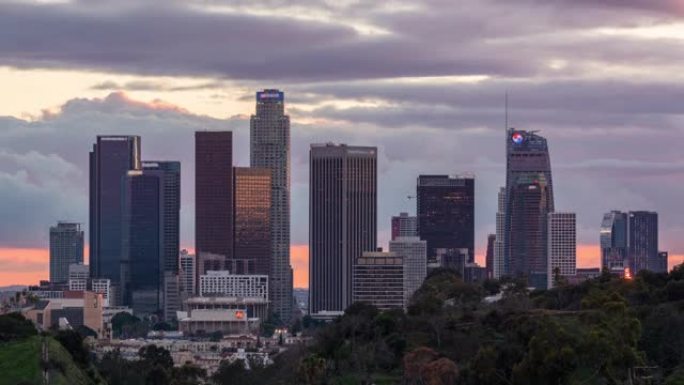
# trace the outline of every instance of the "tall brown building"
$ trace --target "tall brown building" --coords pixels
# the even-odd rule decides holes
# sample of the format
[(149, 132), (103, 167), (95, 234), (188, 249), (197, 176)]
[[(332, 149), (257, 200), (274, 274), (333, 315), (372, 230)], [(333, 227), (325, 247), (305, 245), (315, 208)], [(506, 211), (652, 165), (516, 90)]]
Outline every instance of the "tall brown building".
[(272, 249), (271, 238), (271, 175), (270, 169), (258, 168), (236, 167), (234, 173), (234, 258), (227, 268), (234, 274), (258, 274), (269, 275), (271, 270), (270, 265)]
[[(233, 176), (232, 153), (232, 131), (201, 131), (195, 133), (195, 241), (197, 261), (196, 270), (198, 274), (204, 270), (203, 254), (208, 253), (222, 255), (226, 261), (233, 258)], [(195, 282), (199, 282), (198, 276)]]

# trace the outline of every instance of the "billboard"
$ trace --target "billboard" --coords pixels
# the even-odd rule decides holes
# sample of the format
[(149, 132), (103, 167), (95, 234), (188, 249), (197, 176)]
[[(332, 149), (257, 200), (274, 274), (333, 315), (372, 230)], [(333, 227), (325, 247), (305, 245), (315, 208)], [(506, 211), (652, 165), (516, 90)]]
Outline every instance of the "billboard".
[(280, 101), (280, 102), (284, 101), (284, 92), (276, 90), (263, 90), (265, 91), (260, 91), (256, 93), (256, 96), (257, 102), (264, 101)]

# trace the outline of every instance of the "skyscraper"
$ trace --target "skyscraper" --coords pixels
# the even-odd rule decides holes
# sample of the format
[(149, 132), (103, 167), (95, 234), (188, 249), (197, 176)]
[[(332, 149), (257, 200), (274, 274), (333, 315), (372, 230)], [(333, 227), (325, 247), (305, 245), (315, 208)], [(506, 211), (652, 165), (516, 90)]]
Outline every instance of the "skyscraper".
[[(133, 307), (134, 311), (139, 314), (153, 314), (161, 310), (179, 308), (177, 303), (170, 304), (169, 301), (178, 302), (178, 262), (180, 199), (180, 162), (151, 161), (142, 163), (142, 169), (129, 171), (125, 179), (124, 202), (123, 263), (124, 270), (123, 283), (124, 303)], [(163, 313), (167, 316), (174, 312), (170, 310)], [(170, 296), (166, 297), (168, 288)]]
[(58, 222), (57, 226), (50, 227), (50, 283), (66, 283), (69, 278), (69, 266), (72, 264), (83, 264), (84, 235), (79, 223)]
[(92, 278), (106, 278), (111, 280), (112, 284), (118, 286), (120, 282), (122, 246), (123, 214), (122, 200), (123, 183), (128, 170), (140, 170), (140, 136), (98, 136), (90, 155), (90, 224), (89, 228), (90, 240), (90, 269)]
[(509, 129), (507, 133), (507, 170), (506, 181), (504, 250), (505, 254), (505, 269), (508, 275), (527, 278), (530, 285), (539, 288), (545, 288), (547, 284), (547, 214), (554, 211), (554, 200), (550, 158), (546, 139), (532, 131)]
[(419, 237), (427, 242), (429, 259), (435, 258), (435, 249), (442, 248), (455, 249), (468, 248), (468, 262), (474, 261), (474, 177), (469, 177), (438, 175), (420, 175), (417, 182), (417, 216)]
[(657, 266), (659, 248), (658, 243), (658, 214), (655, 212), (641, 211), (630, 211), (628, 215), (628, 254), (630, 261), (632, 274), (636, 274), (640, 271), (645, 269), (654, 270)]
[(417, 229), (417, 218), (414, 216), (409, 216), (408, 213), (403, 212), (398, 216), (393, 216), (391, 219), (391, 239), (393, 240), (399, 237), (414, 237), (418, 236)]
[(234, 259), (228, 269), (232, 274), (252, 274), (269, 275), (270, 271), (271, 251), (272, 246), (271, 239), (271, 171), (267, 169), (236, 167), (234, 171), (234, 229), (235, 235), (234, 240), (235, 246)]
[(310, 313), (314, 314), (323, 311), (344, 311), (352, 302), (352, 271), (354, 261), (366, 251), (375, 251), (377, 243), (377, 149), (373, 147), (364, 147), (329, 144), (311, 145), (310, 156), (310, 181), (309, 228), (310, 250), (309, 272), (310, 280)]
[(631, 211), (626, 213), (619, 211), (612, 211), (604, 215), (601, 227), (600, 238), (602, 257), (602, 266), (615, 274), (623, 274), (627, 268), (632, 277), (641, 270), (648, 269), (654, 271), (661, 271), (662, 267), (658, 255), (658, 214), (654, 212), (642, 211)]
[(600, 231), (600, 243), (602, 268), (615, 273), (623, 274), (625, 268), (629, 268), (629, 263), (627, 259), (627, 252), (628, 248), (627, 241), (627, 230), (628, 226), (627, 213), (623, 213), (619, 211), (612, 211), (609, 213), (604, 214)]
[(286, 321), (291, 318), (293, 301), (292, 288), (292, 270), (290, 264), (290, 124), (289, 117), (284, 112), (284, 93), (278, 90), (266, 90), (256, 93), (256, 114), (251, 116), (250, 125), (250, 167), (271, 169), (271, 250), (272, 254), (269, 281), (271, 307), (272, 311), (278, 314), (282, 320)]
[(489, 234), (487, 238), (487, 245), (485, 259), (486, 268), (486, 272), (487, 278), (493, 278), (494, 266), (494, 251), (495, 247), (496, 235), (494, 234)]
[(233, 228), (233, 176), (232, 153), (232, 131), (200, 131), (195, 133), (195, 211), (196, 285), (199, 281), (199, 275), (203, 268), (205, 255), (212, 254), (221, 255), (224, 260), (232, 259), (234, 246), (233, 239), (234, 235)]
[(180, 252), (179, 261), (180, 259), (180, 283), (181, 297), (186, 299), (194, 295), (196, 286), (195, 263), (195, 255), (189, 253), (185, 249)]
[(389, 251), (395, 254), (403, 259), (404, 269), (404, 280), (405, 302), (408, 304), (415, 291), (422, 285), (427, 275), (427, 243), (416, 236), (410, 237), (397, 237), (389, 242)]
[(498, 210), (496, 214), (496, 231), (494, 247), (494, 261), (492, 274), (494, 278), (498, 279), (507, 274), (506, 269), (504, 244), (505, 230), (505, 205), (506, 191), (505, 186), (499, 189), (498, 198)]
[(576, 217), (574, 213), (567, 213), (556, 212), (548, 214), (548, 228), (547, 232), (548, 236), (547, 244), (548, 256), (547, 287), (552, 289), (556, 284), (556, 276), (563, 277), (570, 277), (576, 275)]

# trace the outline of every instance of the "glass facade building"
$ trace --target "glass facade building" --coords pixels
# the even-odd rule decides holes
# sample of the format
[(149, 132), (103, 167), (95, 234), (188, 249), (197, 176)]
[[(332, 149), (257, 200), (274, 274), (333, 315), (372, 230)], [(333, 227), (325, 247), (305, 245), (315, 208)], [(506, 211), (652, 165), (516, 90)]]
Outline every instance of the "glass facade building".
[(196, 284), (199, 284), (199, 276), (204, 270), (205, 256), (210, 254), (221, 255), (225, 261), (232, 259), (234, 246), (233, 237), (233, 176), (232, 153), (232, 131), (197, 131), (195, 135), (195, 214)]
[(89, 231), (90, 262), (91, 278), (108, 278), (117, 286), (120, 282), (121, 266), (123, 219), (123, 183), (128, 171), (140, 169), (140, 136), (98, 136), (90, 155), (90, 208), (89, 218), (90, 222)]
[(460, 249), (464, 248), (468, 250), (468, 262), (474, 261), (474, 209), (475, 205), (474, 188), (475, 183), (474, 178), (442, 175), (420, 175), (417, 182), (417, 224), (419, 237), (427, 242), (429, 259), (434, 259), (436, 255), (435, 250), (439, 248)]
[(548, 282), (547, 261), (547, 215), (554, 211), (554, 195), (549, 151), (546, 139), (535, 132), (509, 129), (506, 136), (507, 164), (504, 228), (504, 265), (505, 275), (527, 278), (530, 285), (537, 288), (545, 288)]
[(269, 275), (271, 266), (271, 225), (270, 221), (271, 211), (271, 173), (269, 169), (264, 169), (237, 167), (234, 171), (234, 230), (235, 234), (234, 241), (235, 247), (234, 258), (227, 268), (233, 274), (248, 274)]

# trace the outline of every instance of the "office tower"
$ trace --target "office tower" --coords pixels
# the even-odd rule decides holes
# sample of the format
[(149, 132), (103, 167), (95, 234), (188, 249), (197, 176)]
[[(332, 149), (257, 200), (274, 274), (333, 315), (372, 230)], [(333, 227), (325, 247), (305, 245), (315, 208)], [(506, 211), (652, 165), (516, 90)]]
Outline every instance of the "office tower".
[(310, 313), (314, 314), (323, 311), (344, 311), (352, 302), (352, 276), (353, 262), (366, 251), (375, 251), (377, 242), (377, 149), (373, 147), (364, 147), (329, 144), (311, 145), (310, 156), (310, 184), (309, 225), (310, 253), (309, 269), (310, 283)]
[(659, 249), (658, 244), (658, 214), (655, 212), (641, 211), (630, 211), (628, 215), (628, 239), (629, 257), (632, 267), (632, 271), (634, 275), (640, 271), (645, 269), (652, 270), (657, 267), (657, 262)]
[(269, 275), (270, 271), (271, 251), (271, 226), (270, 222), (271, 208), (271, 171), (267, 169), (236, 167), (234, 171), (234, 257), (227, 269), (234, 274), (258, 274)]
[(604, 214), (600, 231), (600, 238), (601, 258), (602, 268), (617, 274), (624, 274), (624, 269), (629, 267), (629, 263), (627, 259), (627, 252), (628, 248), (627, 241), (627, 230), (628, 226), (627, 213), (623, 213), (619, 211), (612, 211), (609, 213)]
[(115, 286), (120, 283), (121, 267), (123, 219), (122, 194), (124, 190), (123, 183), (128, 170), (140, 170), (140, 136), (98, 136), (90, 155), (90, 216), (89, 236), (90, 260), (89, 264), (92, 278), (109, 278)]
[(498, 210), (496, 214), (496, 231), (494, 247), (494, 261), (492, 275), (493, 273), (493, 278), (498, 279), (505, 275), (506, 275), (505, 264), (504, 238), (505, 234), (505, 203), (506, 191), (505, 186), (499, 189), (498, 198)]
[(69, 268), (71, 264), (83, 263), (84, 235), (79, 223), (58, 222), (57, 226), (50, 227), (50, 282), (56, 283), (59, 282), (67, 283), (69, 276)]
[(469, 177), (438, 175), (420, 175), (417, 182), (417, 223), (419, 237), (427, 242), (429, 259), (434, 259), (436, 248), (468, 248), (469, 262), (474, 261), (474, 177)]
[(256, 93), (256, 114), (251, 116), (250, 125), (250, 167), (271, 169), (271, 250), (272, 254), (270, 270), (271, 310), (280, 316), (283, 321), (287, 322), (292, 316), (293, 297), (292, 292), (292, 269), (290, 265), (290, 124), (289, 117), (284, 112), (284, 93), (278, 90), (266, 90)]
[(662, 252), (659, 252), (655, 262), (651, 269), (653, 271), (659, 273), (667, 273), (668, 271), (668, 252), (664, 251), (660, 251)]
[(632, 277), (640, 271), (646, 269), (657, 271), (661, 269), (658, 257), (658, 214), (654, 212), (642, 211), (632, 211), (625, 213), (618, 211), (614, 211), (604, 214), (601, 228), (600, 239), (602, 254), (602, 266), (612, 272), (621, 275), (628, 271)]
[(163, 279), (163, 301), (162, 306), (163, 312), (163, 316), (166, 321), (176, 319), (177, 312), (181, 310), (182, 304), (182, 296), (180, 288), (180, 275), (172, 271), (165, 271)]
[(148, 315), (160, 312), (167, 308), (177, 308), (177, 304), (166, 303), (179, 296), (173, 294), (167, 299), (164, 294), (167, 287), (174, 293), (177, 286), (178, 262), (180, 199), (180, 162), (142, 162), (142, 169), (128, 172), (125, 180), (124, 201), (123, 264), (122, 284), (124, 304), (131, 306), (136, 314)]
[(408, 304), (415, 291), (421, 286), (425, 279), (427, 274), (427, 242), (415, 236), (409, 237), (397, 237), (389, 242), (389, 251), (399, 257), (403, 257), (404, 269), (404, 279), (405, 303)]
[(547, 232), (548, 236), (547, 243), (548, 256), (547, 287), (551, 288), (557, 285), (556, 279), (562, 277), (574, 277), (576, 274), (576, 218), (575, 213), (567, 213), (556, 212), (548, 214), (548, 228)]
[(486, 274), (487, 278), (493, 278), (494, 266), (494, 251), (496, 238), (496, 234), (489, 234), (487, 240), (487, 245), (485, 258), (486, 270)]
[(195, 265), (195, 255), (189, 254), (187, 250), (181, 250), (179, 259), (180, 263), (180, 284), (181, 290), (184, 294), (185, 297), (190, 297), (194, 295), (195, 291), (196, 284)]
[(467, 248), (455, 249), (457, 248), (437, 248), (435, 251), (435, 263), (433, 266), (437, 268), (444, 268), (453, 270), (458, 273), (461, 278), (465, 279), (465, 273), (464, 271), (465, 267), (469, 262), (469, 254)]
[(404, 275), (404, 263), (402, 258), (391, 252), (365, 252), (354, 262), (353, 269), (353, 302), (363, 302), (376, 306), (379, 310), (401, 309), (405, 307)]
[(507, 133), (507, 173), (506, 178), (504, 256), (507, 275), (518, 277), (526, 277), (530, 285), (539, 289), (547, 287), (547, 214), (554, 211), (554, 201), (552, 177), (549, 152), (546, 139), (535, 132), (509, 129)]
[(203, 257), (210, 254), (222, 256), (224, 260), (232, 259), (233, 254), (233, 183), (232, 146), (232, 132), (228, 131), (213, 132), (209, 131), (200, 131), (195, 133), (195, 233), (196, 255), (196, 283), (198, 283), (199, 271), (203, 269), (205, 262)]
[(399, 237), (414, 237), (418, 236), (417, 229), (417, 217), (413, 216), (409, 216), (408, 213), (403, 212), (398, 216), (393, 216), (391, 219), (391, 239), (393, 240)]

